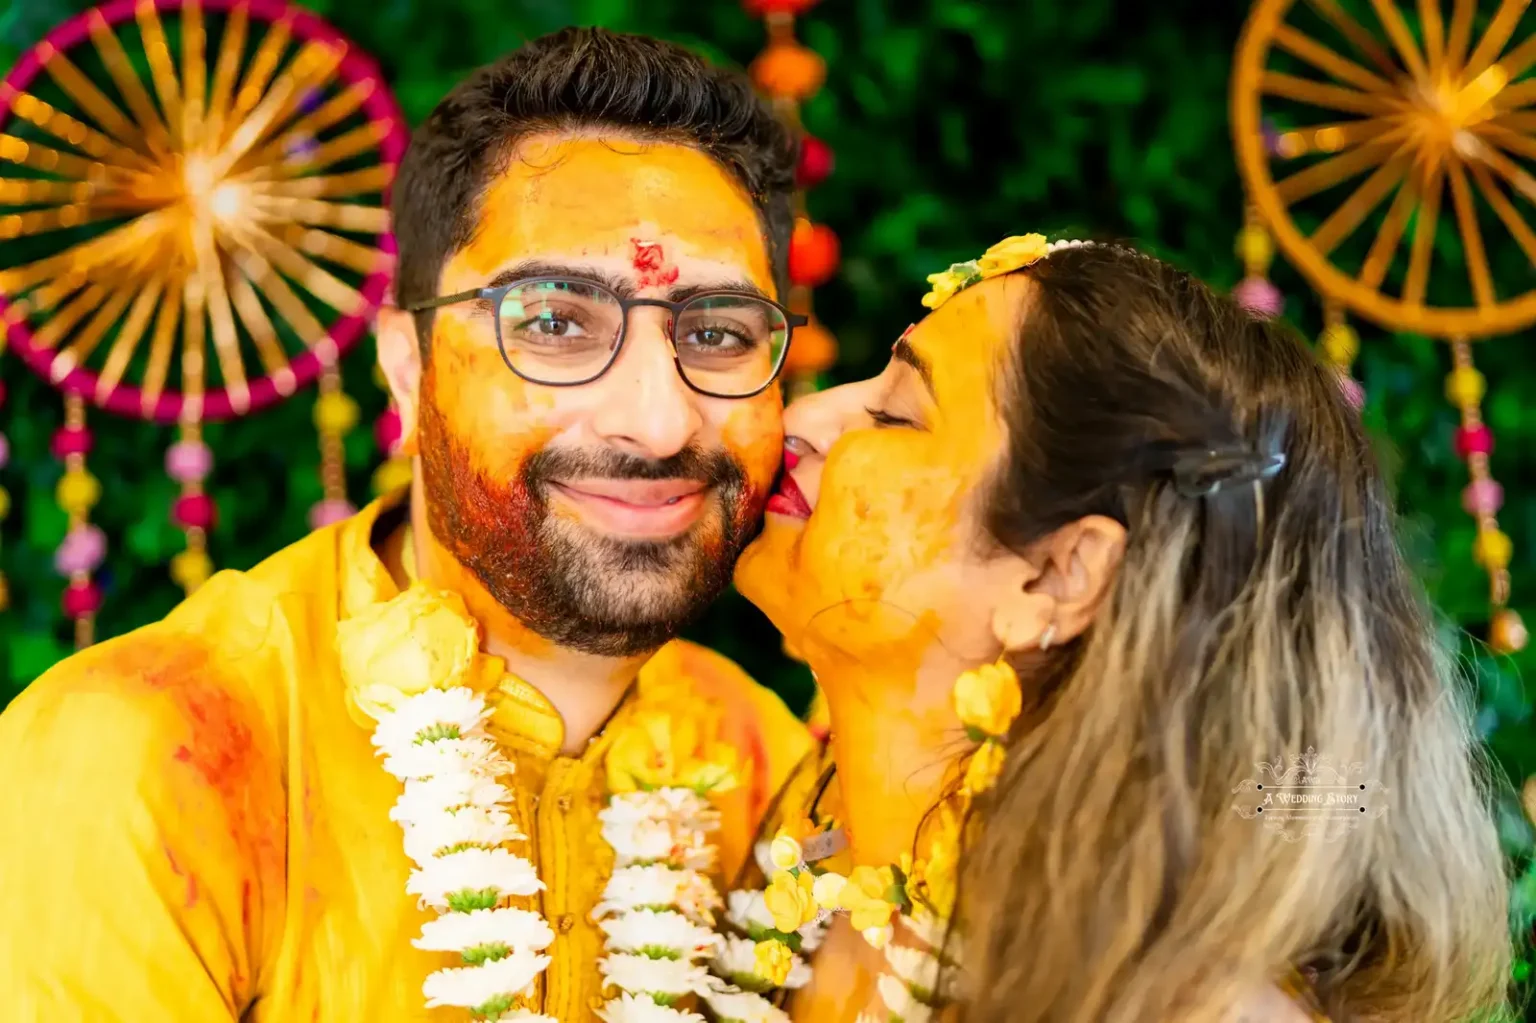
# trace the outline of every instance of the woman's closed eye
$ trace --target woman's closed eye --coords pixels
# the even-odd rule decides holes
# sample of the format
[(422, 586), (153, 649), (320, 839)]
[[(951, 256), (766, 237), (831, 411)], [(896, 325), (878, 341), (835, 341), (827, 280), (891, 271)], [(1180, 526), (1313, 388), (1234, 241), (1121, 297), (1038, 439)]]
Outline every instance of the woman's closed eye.
[(900, 428), (923, 429), (922, 425), (915, 420), (894, 414), (882, 409), (871, 407), (866, 407), (865, 411), (876, 427), (889, 428)]

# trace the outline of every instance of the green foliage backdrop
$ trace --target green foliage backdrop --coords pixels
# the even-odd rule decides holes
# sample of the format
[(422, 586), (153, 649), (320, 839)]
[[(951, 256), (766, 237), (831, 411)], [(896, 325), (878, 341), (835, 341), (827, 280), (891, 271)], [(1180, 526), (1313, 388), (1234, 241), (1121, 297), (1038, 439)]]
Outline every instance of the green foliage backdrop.
[[(828, 86), (803, 111), (808, 128), (837, 152), (837, 173), (811, 196), (812, 214), (841, 235), (845, 260), (838, 279), (817, 293), (818, 313), (840, 337), (844, 358), (835, 376), (848, 379), (873, 371), (891, 341), (918, 313), (923, 276), (1016, 231), (1070, 227), (1133, 238), (1222, 286), (1239, 276), (1232, 246), (1243, 206), (1227, 128), (1226, 93), (1231, 57), (1247, 5), (1191, 0), (824, 0), (800, 25), (801, 38), (829, 62)], [(418, 122), (465, 72), (539, 34), (573, 22), (674, 38), (731, 64), (744, 65), (762, 48), (763, 26), (727, 0), (305, 0), (378, 59), (409, 119)], [(1430, 340), (1362, 330), (1365, 344), (1358, 368), (1370, 397), (1365, 414), (1393, 470), (1411, 555), (1447, 617), (1467, 626), (1483, 620), (1487, 581), (1471, 561), (1472, 525), (1458, 505), (1465, 469), (1450, 451), (1455, 415), (1440, 393), (1449, 353)], [(15, 498), (0, 557), (13, 589), (14, 609), (0, 618), (0, 702), (68, 651), (50, 555), (65, 526), (51, 496), (60, 470), (47, 454), (48, 438), (61, 419), (60, 401), (11, 359), (0, 365), (11, 398), (0, 419), (13, 444), (12, 463), (0, 476)], [(244, 567), (303, 534), (306, 508), (320, 495), (309, 394), (254, 419), (207, 430), (220, 463), (210, 485), (223, 513), (210, 545), (218, 565)], [(181, 542), (167, 515), (175, 489), (162, 470), (165, 431), (93, 416), (99, 444), (90, 461), (108, 495), (95, 516), (113, 539), (99, 632), (113, 635), (165, 614), (179, 596), (163, 568)], [(1499, 442), (1492, 469), (1510, 495), (1500, 520), (1515, 542), (1514, 603), (1536, 622), (1536, 499), (1536, 361), (1523, 337), (1478, 345), (1478, 361), (1492, 384), (1484, 412)], [(1483, 731), (1516, 785), (1536, 769), (1536, 736), (1518, 663), (1484, 657), (1468, 642), (1468, 664), (1479, 683)], [(804, 672), (779, 655), (775, 636), (758, 614), (733, 597), (694, 631), (802, 704), (810, 686)], [(77, 0), (14, 0), (0, 15), (0, 67), (85, 3)], [(1277, 263), (1274, 276), (1288, 296), (1287, 316), (1310, 335), (1320, 326), (1317, 307), (1296, 275)], [(374, 456), (366, 428), (348, 438), (348, 462), (353, 498), (364, 496)], [(348, 366), (347, 387), (364, 404), (365, 423), (383, 407), (363, 351)], [(1505, 831), (1522, 868), (1530, 851), (1531, 831), (1512, 802)], [(1536, 875), (1525, 873), (1514, 889), (1521, 922), (1536, 908)]]

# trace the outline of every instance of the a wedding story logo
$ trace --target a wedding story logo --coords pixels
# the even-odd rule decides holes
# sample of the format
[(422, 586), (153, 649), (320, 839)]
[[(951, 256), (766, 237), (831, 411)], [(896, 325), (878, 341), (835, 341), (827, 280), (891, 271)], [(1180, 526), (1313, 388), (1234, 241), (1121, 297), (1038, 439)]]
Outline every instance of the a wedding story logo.
[(1297, 841), (1306, 836), (1319, 835), (1330, 841), (1347, 834), (1365, 822), (1379, 818), (1387, 811), (1387, 790), (1380, 782), (1366, 778), (1363, 763), (1334, 764), (1331, 758), (1310, 748), (1303, 754), (1255, 764), (1258, 777), (1246, 779), (1232, 790), (1235, 798), (1232, 808), (1242, 818), (1254, 821), (1288, 841)]

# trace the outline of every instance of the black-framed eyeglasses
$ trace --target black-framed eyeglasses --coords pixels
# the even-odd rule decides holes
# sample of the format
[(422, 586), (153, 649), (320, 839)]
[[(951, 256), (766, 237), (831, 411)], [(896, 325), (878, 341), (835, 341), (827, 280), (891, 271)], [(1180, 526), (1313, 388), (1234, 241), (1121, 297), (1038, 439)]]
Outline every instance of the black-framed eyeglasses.
[(407, 306), (413, 312), (481, 299), (494, 310), (498, 345), (506, 364), (516, 376), (533, 383), (557, 387), (582, 385), (598, 379), (614, 364), (626, 337), (630, 309), (655, 306), (669, 311), (668, 334), (678, 372), (690, 388), (709, 397), (748, 398), (768, 388), (781, 371), (794, 329), (809, 320), (764, 297), (736, 291), (703, 292), (678, 303), (654, 299), (622, 298), (606, 287), (588, 280), (559, 277), (537, 277), (431, 299)]

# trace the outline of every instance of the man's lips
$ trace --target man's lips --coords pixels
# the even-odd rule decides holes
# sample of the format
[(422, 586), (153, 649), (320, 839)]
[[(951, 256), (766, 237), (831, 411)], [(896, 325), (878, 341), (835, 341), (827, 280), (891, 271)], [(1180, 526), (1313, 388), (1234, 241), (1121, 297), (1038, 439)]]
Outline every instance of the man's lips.
[(551, 489), (573, 507), (584, 521), (603, 532), (638, 539), (665, 539), (677, 536), (690, 528), (703, 512), (708, 485), (698, 480), (583, 479), (563, 482), (550, 482)]
[(766, 511), (795, 518), (807, 519), (811, 516), (812, 510), (804, 495), (788, 471), (781, 473), (777, 489), (767, 502)]

